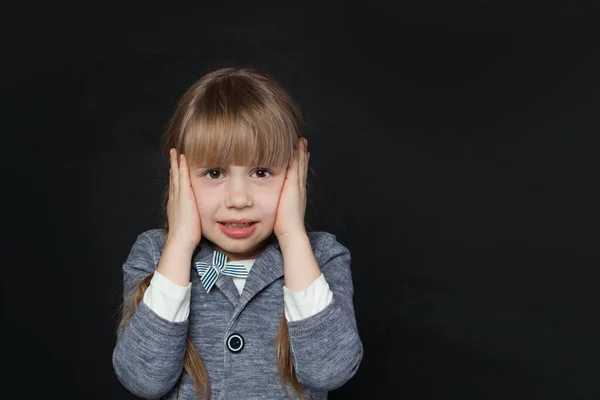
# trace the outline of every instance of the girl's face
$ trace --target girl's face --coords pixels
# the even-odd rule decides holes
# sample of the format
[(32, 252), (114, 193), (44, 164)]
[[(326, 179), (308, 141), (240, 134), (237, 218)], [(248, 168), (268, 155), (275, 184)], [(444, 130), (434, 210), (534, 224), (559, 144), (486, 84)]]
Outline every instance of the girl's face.
[(262, 168), (258, 167), (232, 166), (221, 168), (206, 166), (196, 166), (190, 170), (190, 177), (196, 200), (200, 217), (202, 235), (214, 244), (215, 248), (225, 253), (231, 261), (256, 258), (263, 249), (266, 240), (273, 231), (277, 209), (287, 170), (287, 167)]

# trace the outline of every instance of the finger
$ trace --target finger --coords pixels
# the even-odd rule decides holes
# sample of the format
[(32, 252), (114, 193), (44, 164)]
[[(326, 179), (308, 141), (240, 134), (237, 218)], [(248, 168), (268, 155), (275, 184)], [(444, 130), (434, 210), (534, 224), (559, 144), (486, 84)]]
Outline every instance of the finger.
[(303, 137), (300, 141), (298, 159), (298, 177), (301, 188), (305, 187), (306, 183), (307, 165), (307, 140)]
[(169, 200), (172, 196), (174, 191), (174, 185), (173, 180), (174, 182), (173, 174), (174, 176), (173, 159), (173, 149), (170, 149), (169, 152)]
[(177, 194), (179, 190), (179, 170), (178, 166), (177, 153), (176, 149), (171, 149), (170, 152), (171, 169), (170, 180), (170, 187), (173, 195)]
[(299, 149), (295, 149), (287, 169), (286, 179), (291, 181), (291, 183), (297, 183), (298, 177), (298, 163), (297, 161), (298, 157)]
[(299, 189), (303, 200), (303, 209), (304, 213), (306, 212), (307, 198), (306, 190), (307, 188), (307, 175), (308, 167), (309, 155), (307, 147), (308, 146), (308, 142), (306, 138), (304, 138), (304, 147), (301, 152), (301, 157), (299, 165), (301, 175), (300, 180), (300, 185)]
[(190, 180), (189, 171), (187, 160), (184, 154), (180, 154), (180, 183), (181, 187), (187, 187), (191, 186)]

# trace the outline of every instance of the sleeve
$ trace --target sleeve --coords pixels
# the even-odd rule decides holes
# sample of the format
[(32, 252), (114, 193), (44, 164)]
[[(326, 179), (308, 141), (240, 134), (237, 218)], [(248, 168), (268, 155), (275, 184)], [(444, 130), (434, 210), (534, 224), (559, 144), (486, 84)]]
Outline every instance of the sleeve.
[(319, 266), (333, 293), (332, 300), (326, 307), (316, 314), (302, 320), (288, 321), (291, 349), (297, 378), (305, 387), (317, 390), (331, 391), (341, 386), (354, 376), (357, 371), (363, 356), (363, 346), (358, 332), (353, 303), (353, 285), (350, 267), (351, 257), (348, 249), (336, 241), (335, 235), (327, 234), (321, 245)]
[(295, 292), (284, 286), (284, 308), (287, 321), (294, 321), (304, 319), (316, 314), (325, 308), (332, 300), (333, 294), (323, 274), (321, 274), (314, 282), (302, 291)]
[(144, 293), (143, 301), (147, 306), (162, 318), (172, 322), (183, 322), (188, 318), (190, 309), (191, 289), (191, 281), (186, 288), (176, 284), (157, 271), (153, 275), (149, 286)]
[[(121, 327), (117, 331), (117, 339), (112, 358), (113, 367), (118, 378), (122, 385), (132, 393), (143, 398), (160, 398), (173, 389), (182, 373), (189, 320), (181, 322), (171, 322), (161, 317), (141, 300), (131, 318)], [(150, 239), (146, 233), (141, 233), (137, 238), (123, 266), (123, 298), (126, 303), (131, 300), (137, 285), (146, 277), (155, 272), (156, 264), (152, 255), (153, 245)]]

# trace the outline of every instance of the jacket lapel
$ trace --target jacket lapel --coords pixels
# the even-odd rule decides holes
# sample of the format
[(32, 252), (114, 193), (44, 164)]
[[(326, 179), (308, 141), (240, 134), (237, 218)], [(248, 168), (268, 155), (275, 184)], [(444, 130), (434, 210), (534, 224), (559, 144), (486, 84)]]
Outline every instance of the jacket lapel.
[(238, 303), (237, 307), (239, 312), (256, 294), (276, 280), (280, 278), (284, 275), (283, 260), (276, 238), (272, 238), (263, 252), (256, 260), (251, 269)]

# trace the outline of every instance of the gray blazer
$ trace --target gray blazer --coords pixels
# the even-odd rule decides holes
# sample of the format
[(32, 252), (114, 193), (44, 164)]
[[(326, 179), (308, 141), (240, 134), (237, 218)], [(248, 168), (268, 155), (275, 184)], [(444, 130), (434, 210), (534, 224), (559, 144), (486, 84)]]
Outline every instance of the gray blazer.
[[(283, 259), (276, 237), (272, 236), (264, 252), (258, 257), (250, 271), (243, 292), (239, 294), (231, 277), (221, 274), (210, 293), (206, 292), (193, 265), (195, 261), (210, 262), (214, 251), (209, 242), (202, 239), (191, 260), (191, 301), (189, 318), (182, 322), (170, 322), (157, 315), (142, 301), (126, 327), (118, 332), (113, 355), (113, 366), (119, 380), (131, 393), (144, 398), (176, 399), (176, 384), (183, 370), (183, 358), (186, 347), (186, 336), (190, 336), (207, 369), (211, 387), (211, 399), (286, 399), (279, 378), (276, 359), (276, 338), (283, 311)], [(288, 322), (291, 346), (297, 378), (304, 386), (313, 399), (326, 399), (328, 391), (338, 388), (354, 376), (362, 359), (363, 347), (357, 329), (353, 304), (353, 286), (350, 267), (351, 257), (348, 249), (336, 241), (335, 235), (324, 232), (308, 232), (309, 237), (316, 259), (333, 293), (333, 300), (325, 309), (306, 319)], [(155, 271), (163, 249), (164, 229), (154, 229), (139, 234), (123, 266), (124, 282), (123, 295), (126, 300), (141, 280)], [(196, 392), (188, 375), (183, 373), (179, 399), (194, 399)], [(240, 335), (243, 341), (228, 341), (232, 334)], [(290, 387), (287, 392), (294, 397)]]

